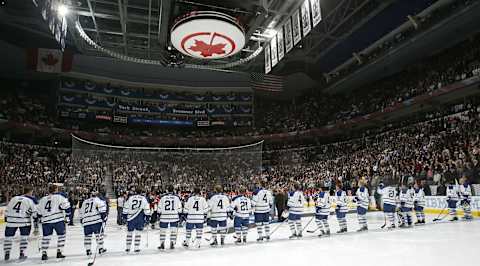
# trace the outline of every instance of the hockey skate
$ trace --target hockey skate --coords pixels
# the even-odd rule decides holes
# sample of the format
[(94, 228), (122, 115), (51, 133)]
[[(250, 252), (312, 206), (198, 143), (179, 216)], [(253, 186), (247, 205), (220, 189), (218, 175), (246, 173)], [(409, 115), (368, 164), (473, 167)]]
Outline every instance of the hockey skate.
[(165, 248), (164, 242), (162, 241), (160, 245), (159, 247), (158, 245), (158, 250), (164, 250)]
[(210, 244), (210, 246), (214, 247), (218, 245), (218, 242), (216, 237)]
[(297, 238), (297, 234), (295, 233), (293, 233), (290, 237), (289, 235), (289, 239), (296, 239)]
[(60, 250), (57, 250), (56, 258), (59, 259), (64, 259), (65, 257)]
[(44, 261), (48, 260), (48, 256), (46, 252), (44, 251), (42, 254), (41, 260)]
[(243, 236), (243, 243), (246, 243), (247, 241), (247, 237), (245, 236)]
[(238, 245), (242, 243), (241, 239), (239, 236), (234, 243)]
[(86, 250), (86, 253), (87, 257), (91, 257), (92, 255), (92, 254), (91, 250)]
[(103, 248), (99, 248), (98, 250), (98, 254), (101, 255), (107, 252), (107, 249)]
[(21, 261), (23, 261), (27, 259), (27, 256), (25, 256), (24, 252), (20, 252), (19, 259)]
[(4, 260), (7, 261), (10, 259), (10, 253), (9, 252), (5, 252), (4, 256)]
[(170, 248), (171, 250), (175, 249), (175, 244), (177, 244), (173, 241), (170, 241)]
[(366, 226), (365, 226), (361, 227), (361, 228), (357, 230), (357, 232), (361, 232), (368, 231), (368, 227)]
[(459, 219), (457, 218), (459, 217), (455, 216), (453, 217), (448, 221), (456, 221)]

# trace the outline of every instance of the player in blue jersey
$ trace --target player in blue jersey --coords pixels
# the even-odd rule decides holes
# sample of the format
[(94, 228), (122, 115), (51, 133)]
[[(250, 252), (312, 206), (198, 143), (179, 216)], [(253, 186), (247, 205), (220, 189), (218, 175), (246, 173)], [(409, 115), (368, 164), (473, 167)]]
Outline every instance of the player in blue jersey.
[(200, 188), (195, 188), (192, 195), (189, 198), (185, 204), (184, 208), (184, 212), (186, 215), (186, 239), (183, 244), (185, 247), (189, 247), (191, 245), (190, 241), (193, 229), (195, 229), (196, 233), (196, 239), (193, 244), (193, 247), (199, 248), (200, 246), (203, 233), (203, 228), (205, 220), (205, 217), (209, 209), (208, 203), (204, 197), (199, 193), (201, 192)]
[(23, 195), (14, 197), (11, 199), (6, 207), (5, 218), (6, 226), (5, 230), (4, 249), (4, 258), (7, 262), (10, 258), (10, 252), (12, 248), (13, 239), (18, 229), (20, 232), (20, 253), (19, 260), (26, 260), (25, 250), (28, 248), (28, 237), (30, 234), (32, 223), (32, 219), (37, 216), (36, 200), (33, 196), (33, 189), (30, 185), (23, 188)]
[(55, 231), (58, 237), (57, 244), (57, 251), (56, 258), (66, 258), (62, 253), (65, 245), (66, 234), (65, 225), (65, 219), (69, 217), (70, 204), (69, 203), (68, 198), (61, 194), (57, 185), (51, 185), (49, 188), (49, 193), (46, 197), (41, 198), (37, 207), (38, 213), (42, 227), (42, 231), (43, 235), (41, 247), (42, 251), (42, 260), (48, 260), (47, 252), (53, 231)]
[(84, 228), (84, 244), (86, 251), (87, 257), (92, 255), (91, 249), (92, 235), (95, 234), (97, 246), (98, 253), (101, 254), (105, 253), (106, 251), (103, 246), (104, 240), (103, 233), (104, 229), (104, 225), (106, 222), (106, 218), (107, 212), (106, 203), (97, 196), (97, 192), (91, 192), (91, 197), (84, 201), (80, 207), (80, 219), (81, 223)]
[(470, 186), (466, 177), (462, 177), (460, 180), (459, 190), (460, 204), (462, 208), (464, 211), (464, 219), (469, 220), (473, 219), (473, 218), (471, 210), (471, 201), (472, 191), (471, 186)]
[[(252, 203), (254, 210), (254, 215), (255, 223), (257, 228), (258, 236), (257, 241), (270, 240), (270, 212), (273, 205), (273, 197), (271, 191), (260, 187), (255, 190), (253, 194)], [(265, 229), (265, 235), (263, 235), (263, 229)]]
[(160, 232), (160, 246), (157, 248), (161, 250), (165, 249), (165, 243), (166, 239), (167, 231), (170, 230), (170, 249), (174, 249), (176, 243), (177, 237), (178, 228), (180, 219), (179, 214), (182, 213), (182, 203), (178, 195), (174, 194), (174, 188), (172, 184), (167, 187), (167, 193), (161, 197), (160, 201), (158, 205), (159, 222)]
[(357, 205), (357, 215), (360, 228), (361, 229), (357, 230), (359, 232), (368, 230), (368, 226), (367, 221), (366, 214), (368, 210), (370, 199), (368, 189), (366, 186), (367, 181), (362, 178), (358, 181), (359, 187), (356, 192), (354, 199)]
[(319, 192), (316, 197), (316, 200), (315, 204), (316, 208), (315, 215), (315, 220), (318, 228), (322, 228), (319, 237), (326, 236), (330, 236), (330, 230), (328, 220), (328, 218), (330, 214), (330, 206), (331, 208), (330, 199), (330, 195), (328, 189), (329, 188), (324, 188), (320, 187)]
[(126, 251), (127, 253), (131, 251), (132, 240), (134, 237), (134, 253), (140, 253), (141, 233), (143, 230), (145, 225), (149, 223), (150, 217), (150, 208), (147, 200), (140, 189), (137, 189), (135, 194), (130, 196), (124, 205), (123, 212), (123, 217), (125, 221), (127, 221)]
[(239, 190), (239, 194), (235, 197), (232, 200), (231, 208), (234, 210), (234, 225), (235, 231), (237, 238), (235, 244), (239, 244), (247, 242), (247, 237), (249, 226), (249, 218), (252, 211), (252, 205), (250, 199), (246, 197), (245, 192), (246, 194), (246, 189), (242, 187)]
[(219, 184), (215, 188), (215, 193), (210, 197), (208, 201), (210, 212), (209, 226), (211, 227), (213, 240), (211, 246), (218, 246), (217, 235), (220, 232), (220, 244), (224, 246), (224, 242), (227, 231), (227, 214), (230, 210), (230, 201), (228, 197), (222, 193), (223, 189)]
[(292, 239), (297, 238), (302, 238), (302, 227), (301, 218), (303, 214), (305, 202), (305, 198), (303, 193), (301, 190), (301, 185), (297, 183), (293, 186), (295, 191), (290, 193), (287, 203), (288, 213), (288, 222), (292, 235), (288, 238)]
[(343, 186), (341, 182), (337, 182), (336, 185), (335, 197), (334, 195), (336, 206), (335, 211), (337, 219), (339, 223), (340, 230), (336, 233), (346, 233), (347, 231), (347, 227), (346, 214), (348, 211), (346, 197), (346, 193), (342, 188)]
[(417, 219), (417, 220), (414, 225), (425, 224), (425, 215), (424, 211), (425, 205), (425, 194), (423, 189), (419, 183), (420, 182), (416, 182), (414, 186), (414, 208)]

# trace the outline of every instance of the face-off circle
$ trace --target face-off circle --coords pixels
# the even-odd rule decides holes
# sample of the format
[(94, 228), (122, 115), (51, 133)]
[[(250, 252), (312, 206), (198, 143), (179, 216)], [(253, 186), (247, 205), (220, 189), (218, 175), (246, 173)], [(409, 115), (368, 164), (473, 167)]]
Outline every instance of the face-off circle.
[(245, 34), (243, 28), (238, 24), (234, 18), (224, 14), (216, 12), (196, 12), (181, 18), (173, 27), (171, 33), (171, 43), (176, 49), (185, 55), (196, 58), (209, 60), (229, 57), (241, 51), (245, 44)]

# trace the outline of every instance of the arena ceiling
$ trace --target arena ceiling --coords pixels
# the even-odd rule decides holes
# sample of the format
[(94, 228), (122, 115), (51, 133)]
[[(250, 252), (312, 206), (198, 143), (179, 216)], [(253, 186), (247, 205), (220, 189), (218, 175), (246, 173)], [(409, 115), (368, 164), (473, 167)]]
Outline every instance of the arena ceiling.
[[(89, 38), (102, 47), (130, 57), (154, 60), (165, 65), (181, 66), (187, 64), (193, 64), (207, 66), (235, 62), (252, 54), (264, 41), (262, 34), (265, 29), (281, 25), (303, 2), (296, 0), (115, 0), (66, 0), (70, 8), (69, 21), (69, 33), (67, 46), (85, 54), (100, 56), (108, 56), (85, 42), (74, 28), (77, 20)], [(274, 69), (273, 74), (288, 74), (296, 72), (306, 72), (313, 78), (323, 78), (317, 74), (329, 71), (351, 56), (352, 52), (373, 42), (405, 21), (407, 15), (426, 7), (434, 1), (428, 0), (321, 0), (323, 21)], [(207, 10), (222, 12), (238, 19), (245, 29), (247, 44), (241, 52), (231, 58), (208, 61), (185, 57), (170, 47), (170, 30), (176, 18), (190, 12)], [(48, 29), (33, 3), (44, 0), (33, 0), (15, 1), (9, 0), (6, 8), (2, 8), (0, 22), (36, 34), (8, 36), (8, 40), (18, 39), (17, 42), (26, 43), (36, 39), (35, 44), (52, 45), (44, 38), (49, 36)], [(264, 61), (262, 54), (255, 59), (240, 65), (232, 70), (262, 72)]]

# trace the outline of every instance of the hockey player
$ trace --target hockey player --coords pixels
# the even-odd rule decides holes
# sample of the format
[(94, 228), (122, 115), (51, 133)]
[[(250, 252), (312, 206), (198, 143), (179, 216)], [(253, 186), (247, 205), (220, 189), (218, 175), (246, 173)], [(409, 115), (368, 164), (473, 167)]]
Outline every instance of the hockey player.
[(246, 191), (243, 187), (239, 189), (239, 194), (233, 198), (231, 207), (234, 211), (234, 225), (235, 231), (237, 238), (235, 244), (246, 243), (249, 225), (249, 218), (252, 211), (252, 205), (250, 199), (245, 196)]
[(449, 210), (449, 214), (451, 217), (450, 221), (454, 221), (458, 220), (456, 210), (457, 203), (459, 199), (459, 194), (457, 186), (452, 184), (447, 185), (446, 193), (447, 205)]
[(346, 233), (347, 231), (347, 227), (346, 214), (348, 211), (346, 197), (346, 192), (342, 189), (342, 185), (343, 186), (341, 182), (337, 182), (336, 184), (335, 199), (336, 206), (335, 211), (337, 219), (339, 223), (340, 230), (336, 233)]
[(414, 225), (425, 224), (425, 215), (424, 211), (425, 205), (425, 194), (422, 187), (421, 187), (419, 183), (415, 183), (414, 188), (414, 208), (417, 220)]
[(359, 187), (357, 190), (354, 198), (357, 205), (357, 211), (358, 221), (360, 226), (360, 230), (356, 230), (359, 232), (363, 231), (367, 231), (368, 229), (366, 214), (368, 210), (370, 200), (369, 195), (368, 189), (366, 186), (366, 180), (362, 178), (358, 181)]
[(164, 250), (165, 248), (165, 244), (167, 231), (170, 229), (170, 249), (174, 249), (176, 242), (179, 223), (179, 215), (182, 211), (182, 203), (178, 195), (174, 194), (174, 188), (172, 184), (167, 187), (167, 194), (163, 195), (160, 200), (158, 207), (158, 213), (160, 216), (160, 245), (157, 249)]
[(295, 191), (290, 193), (287, 203), (288, 213), (288, 221), (292, 235), (289, 237), (290, 239), (297, 238), (302, 238), (302, 227), (301, 218), (303, 213), (305, 202), (305, 198), (301, 188), (300, 184), (296, 183), (294, 186)]
[(187, 201), (184, 207), (184, 212), (186, 215), (186, 239), (183, 244), (186, 247), (190, 246), (192, 230), (196, 229), (196, 239), (194, 242), (193, 247), (199, 248), (201, 244), (201, 241), (203, 233), (203, 229), (205, 218), (209, 208), (206, 200), (200, 193), (200, 188), (195, 188), (192, 194)]
[(43, 235), (41, 248), (42, 250), (42, 261), (48, 260), (47, 252), (53, 231), (55, 231), (58, 237), (57, 244), (57, 258), (66, 258), (62, 253), (65, 243), (65, 219), (69, 217), (70, 205), (68, 199), (60, 194), (59, 191), (58, 186), (54, 185), (50, 185), (49, 190), (49, 195), (46, 196), (40, 199), (38, 206), (38, 213), (42, 227), (42, 231)]
[(471, 211), (471, 201), (472, 191), (470, 186), (466, 177), (462, 177), (460, 180), (459, 190), (459, 194), (461, 202), (461, 206), (464, 211), (464, 219), (469, 220), (473, 219)]
[(92, 235), (95, 234), (96, 241), (97, 245), (98, 254), (102, 254), (106, 252), (106, 249), (103, 248), (104, 239), (103, 238), (104, 225), (106, 222), (106, 205), (104, 201), (100, 200), (97, 196), (97, 192), (92, 192), (91, 197), (84, 201), (83, 202), (80, 209), (80, 221), (83, 226), (84, 230), (84, 244), (86, 251), (87, 257), (92, 255), (91, 249)]
[(315, 220), (317, 224), (318, 228), (322, 228), (321, 232), (318, 237), (326, 236), (330, 236), (330, 230), (328, 222), (328, 217), (330, 213), (330, 206), (331, 208), (330, 199), (330, 195), (328, 189), (329, 188), (324, 188), (320, 187), (317, 197), (315, 205), (316, 205)]
[(124, 250), (128, 253), (130, 252), (132, 244), (132, 240), (134, 237), (134, 252), (139, 254), (140, 250), (141, 236), (141, 231), (143, 231), (145, 225), (149, 223), (150, 217), (150, 210), (148, 202), (146, 198), (142, 193), (141, 189), (137, 189), (135, 194), (131, 195), (125, 203), (123, 210), (123, 218), (127, 223), (126, 249)]
[(378, 189), (378, 193), (382, 196), (383, 206), (383, 210), (388, 220), (389, 225), (390, 224), (387, 228), (390, 229), (395, 228), (395, 216), (397, 201), (396, 203), (397, 197), (397, 192), (394, 186), (387, 186), (385, 187), (383, 183), (380, 183)]
[(411, 227), (412, 225), (412, 210), (414, 206), (414, 201), (413, 190), (404, 185), (401, 188), (399, 197), (400, 203), (400, 209), (402, 220), (400, 226), (400, 227), (404, 228), (405, 227)]
[(6, 208), (5, 217), (6, 226), (5, 230), (4, 249), (4, 258), (7, 262), (10, 258), (10, 253), (12, 246), (13, 239), (16, 233), (17, 229), (20, 231), (20, 253), (19, 260), (26, 260), (25, 251), (28, 246), (28, 237), (30, 234), (32, 224), (32, 220), (36, 215), (36, 199), (32, 196), (33, 188), (29, 186), (25, 186), (23, 189), (23, 195), (13, 197), (9, 202)]
[(227, 212), (229, 212), (230, 202), (229, 198), (226, 195), (222, 194), (223, 188), (218, 184), (215, 188), (215, 194), (211, 196), (208, 202), (209, 207), (210, 211), (210, 219), (209, 224), (211, 228), (213, 241), (212, 240), (211, 246), (217, 246), (218, 244), (217, 239), (217, 235), (219, 231), (220, 235), (220, 244), (224, 246), (224, 242), (227, 231)]
[[(258, 235), (257, 241), (270, 240), (270, 213), (273, 203), (273, 197), (271, 191), (263, 188), (259, 188), (254, 191), (252, 200), (252, 204), (254, 209), (254, 218), (257, 229)], [(265, 235), (263, 235), (263, 229), (265, 229)]]

